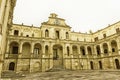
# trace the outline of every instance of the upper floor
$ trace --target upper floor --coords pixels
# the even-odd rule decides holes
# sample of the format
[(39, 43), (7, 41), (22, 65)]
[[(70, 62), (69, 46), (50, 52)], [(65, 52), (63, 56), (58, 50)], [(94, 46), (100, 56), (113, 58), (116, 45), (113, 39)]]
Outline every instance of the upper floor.
[(108, 26), (108, 27), (105, 28), (100, 30), (93, 33), (85, 33), (73, 32), (71, 31), (71, 27), (65, 23), (65, 19), (59, 18), (58, 18), (57, 14), (53, 13), (51, 13), (49, 18), (48, 21), (41, 23), (41, 25), (42, 26), (38, 27), (32, 25), (30, 26), (22, 24), (13, 24), (13, 27), (12, 25), (10, 32), (9, 30), (9, 35), (23, 37), (41, 38), (46, 39), (56, 39), (65, 40), (78, 41), (91, 42), (95, 42), (103, 39), (107, 37), (111, 36), (120, 32), (120, 22), (118, 22)]

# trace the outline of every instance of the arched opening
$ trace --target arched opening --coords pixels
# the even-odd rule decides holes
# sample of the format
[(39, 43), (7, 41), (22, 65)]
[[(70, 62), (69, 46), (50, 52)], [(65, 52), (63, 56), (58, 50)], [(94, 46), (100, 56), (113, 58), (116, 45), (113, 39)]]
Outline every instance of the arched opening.
[(46, 28), (45, 33), (45, 37), (49, 37), (49, 32)]
[(23, 44), (22, 49), (22, 54), (25, 56), (30, 56), (30, 52), (31, 48), (30, 44), (26, 42), (26, 43)]
[(96, 47), (97, 55), (100, 55), (101, 54), (100, 47), (98, 44)]
[(103, 69), (102, 66), (102, 62), (100, 60), (99, 62), (99, 69)]
[(13, 63), (12, 61), (9, 65), (9, 70), (10, 70), (14, 71), (15, 65), (14, 61)]
[(116, 52), (118, 50), (117, 46), (117, 42), (114, 40), (111, 42), (112, 52)]
[(41, 51), (42, 49), (40, 44), (38, 43), (37, 42), (34, 46), (34, 56), (36, 57), (40, 56)]
[(117, 59), (115, 59), (116, 69), (120, 69), (120, 67), (119, 60)]
[(63, 67), (63, 47), (62, 46), (57, 44), (58, 45), (54, 45), (53, 48), (53, 66), (56, 67)]
[(93, 61), (90, 61), (90, 67), (93, 71), (94, 67)]
[(78, 51), (77, 46), (74, 45), (72, 46), (73, 56), (78, 56)]
[(80, 49), (81, 54), (84, 56), (85, 56), (85, 50), (84, 46), (81, 46)]
[(45, 47), (45, 55), (48, 55), (49, 52), (49, 48), (47, 44)]
[(19, 46), (20, 45), (16, 42), (12, 42), (10, 45), (10, 54), (18, 54)]
[(92, 55), (92, 51), (90, 46), (87, 47), (88, 53), (88, 55)]
[(66, 39), (69, 39), (69, 35), (67, 31), (66, 34)]
[(105, 54), (108, 54), (108, 47), (107, 43), (104, 43), (103, 45), (103, 49)]
[(70, 55), (69, 48), (67, 45), (67, 56), (69, 56)]

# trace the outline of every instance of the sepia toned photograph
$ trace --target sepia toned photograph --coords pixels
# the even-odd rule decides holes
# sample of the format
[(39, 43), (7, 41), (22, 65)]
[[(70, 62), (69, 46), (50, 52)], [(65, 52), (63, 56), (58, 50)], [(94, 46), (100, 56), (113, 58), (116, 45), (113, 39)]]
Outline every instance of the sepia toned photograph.
[(120, 0), (0, 0), (0, 80), (120, 80)]

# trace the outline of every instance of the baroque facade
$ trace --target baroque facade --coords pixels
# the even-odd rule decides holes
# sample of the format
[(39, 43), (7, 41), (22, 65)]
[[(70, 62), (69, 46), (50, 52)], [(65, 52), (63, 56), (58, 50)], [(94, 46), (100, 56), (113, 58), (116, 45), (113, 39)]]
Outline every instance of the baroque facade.
[[(115, 23), (105, 28), (93, 33), (85, 33), (75, 32), (71, 31), (71, 27), (66, 24), (64, 19), (60, 18), (54, 13), (50, 14), (48, 21), (42, 23), (40, 27), (24, 25), (25, 24), (12, 24), (12, 16), (15, 3), (15, 0), (3, 0), (8, 2), (3, 4), (8, 6), (6, 7), (4, 6), (5, 11), (3, 11), (5, 15), (4, 14), (5, 17), (2, 16), (4, 15), (0, 15), (1, 19), (0, 26), (1, 32), (0, 45), (2, 45), (2, 47), (0, 47), (0, 64), (2, 68), (0, 68), (0, 72), (3, 71), (27, 72), (47, 71), (54, 68), (68, 69), (73, 70), (108, 70), (112, 69), (112, 70), (116, 69), (120, 69), (120, 22)], [(6, 21), (2, 22), (3, 18)], [(2, 27), (3, 25), (4, 23), (4, 27)]]
[(13, 24), (10, 30), (9, 29), (9, 34), (7, 37), (7, 47), (4, 59), (4, 67), (3, 71), (10, 70), (12, 70), (18, 72), (20, 71), (25, 72), (47, 71), (53, 68), (60, 68), (74, 70), (95, 70), (93, 69), (99, 70), (116, 69), (120, 69), (120, 62), (119, 64), (120, 58), (120, 22), (118, 22), (98, 31), (94, 33), (88, 33), (90, 34), (85, 33), (73, 32), (71, 31), (71, 27), (66, 24), (64, 19), (58, 17), (56, 13), (51, 13), (48, 21), (42, 23), (40, 27), (30, 26), (29, 26), (22, 24)]

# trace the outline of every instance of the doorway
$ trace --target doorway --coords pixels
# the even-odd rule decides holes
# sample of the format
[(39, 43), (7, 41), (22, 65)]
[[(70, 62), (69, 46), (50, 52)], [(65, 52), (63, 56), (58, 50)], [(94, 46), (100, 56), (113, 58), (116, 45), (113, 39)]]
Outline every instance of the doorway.
[(60, 68), (61, 67), (62, 69), (63, 65), (63, 49), (61, 45), (54, 45), (53, 48), (53, 67), (59, 67)]
[(12, 61), (9, 65), (9, 70), (14, 71), (15, 65), (14, 61), (13, 63)]

